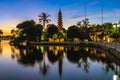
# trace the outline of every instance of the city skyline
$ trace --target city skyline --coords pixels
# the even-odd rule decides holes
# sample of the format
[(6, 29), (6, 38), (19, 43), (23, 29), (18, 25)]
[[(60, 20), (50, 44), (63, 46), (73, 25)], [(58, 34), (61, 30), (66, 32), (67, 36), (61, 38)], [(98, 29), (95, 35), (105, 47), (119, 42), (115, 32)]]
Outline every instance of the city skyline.
[(86, 15), (90, 22), (90, 24), (101, 24), (101, 7), (103, 4), (103, 22), (118, 22), (120, 18), (120, 7), (119, 5), (120, 1), (118, 0), (109, 0), (109, 2), (105, 0), (68, 0), (64, 1), (58, 0), (50, 0), (52, 1), (46, 0), (0, 0), (0, 9), (1, 7), (0, 13), (1, 17), (0, 18), (0, 29), (2, 29), (4, 33), (4, 35), (6, 35), (10, 34), (10, 30), (14, 28), (15, 28), (16, 25), (26, 20), (30, 20), (32, 19), (36, 21), (36, 23), (40, 22), (37, 20), (39, 19), (38, 16), (41, 12), (43, 12), (47, 13), (51, 15), (50, 19), (52, 20), (51, 24), (56, 24), (57, 26), (57, 20), (59, 8), (61, 8), (61, 10), (63, 14), (63, 27), (67, 29), (70, 25), (74, 25), (79, 21), (83, 20), (85, 17), (85, 3), (86, 5)]

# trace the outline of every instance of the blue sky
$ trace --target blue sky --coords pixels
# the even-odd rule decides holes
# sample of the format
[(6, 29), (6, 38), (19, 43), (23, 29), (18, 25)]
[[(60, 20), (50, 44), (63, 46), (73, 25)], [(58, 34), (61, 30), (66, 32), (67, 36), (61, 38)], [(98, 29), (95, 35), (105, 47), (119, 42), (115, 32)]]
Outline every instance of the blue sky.
[(71, 25), (73, 25), (80, 21), (84, 19), (85, 11), (85, 3), (86, 5), (87, 19), (88, 17), (91, 24), (97, 23), (101, 24), (101, 6), (103, 3), (103, 10), (104, 18), (104, 22), (115, 22), (119, 21), (120, 17), (120, 0), (0, 0), (0, 29), (8, 30), (8, 31), (13, 28), (19, 23), (26, 20), (30, 20), (32, 19), (36, 21), (38, 24), (38, 16), (41, 12), (45, 12), (51, 15), (50, 20), (51, 18), (53, 24), (57, 24), (57, 15), (59, 8), (61, 8), (63, 15), (63, 24), (65, 28), (67, 28)]

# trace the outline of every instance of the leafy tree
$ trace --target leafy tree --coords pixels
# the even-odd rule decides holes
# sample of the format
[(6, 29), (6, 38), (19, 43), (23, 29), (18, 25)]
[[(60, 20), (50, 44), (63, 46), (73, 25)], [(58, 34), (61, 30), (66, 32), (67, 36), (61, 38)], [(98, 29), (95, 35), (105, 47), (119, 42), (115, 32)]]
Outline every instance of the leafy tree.
[(59, 38), (63, 38), (66, 39), (67, 35), (66, 37), (67, 32), (66, 34), (66, 29), (62, 28), (64, 29), (59, 30), (58, 35)]
[(116, 28), (112, 28), (109, 33), (110, 37), (111, 37), (117, 40), (117, 38), (120, 38), (120, 35), (119, 30), (120, 28)]
[(90, 36), (90, 32), (89, 28), (81, 27), (79, 29), (79, 37), (82, 41), (86, 39), (90, 41), (91, 41), (91, 38), (88, 36)]
[(81, 41), (82, 40), (86, 39), (90, 41), (91, 41), (90, 37), (89, 36), (89, 30), (88, 26), (91, 26), (89, 24), (89, 20), (90, 19), (86, 18), (83, 20), (78, 22), (77, 25), (78, 27), (79, 25), (80, 37)]
[(15, 43), (16, 45), (16, 43), (19, 44), (24, 43), (22, 42), (27, 42), (28, 43), (32, 41), (40, 41), (42, 33), (43, 27), (42, 25), (38, 24), (37, 24), (32, 20), (28, 20), (30, 21), (25, 21), (21, 23), (16, 26), (17, 30), (13, 30), (15, 29), (11, 30), (11, 32), (13, 35), (12, 40), (11, 38), (11, 42)]
[(77, 26), (73, 25), (74, 26), (70, 26), (67, 31), (67, 38), (72, 39), (77, 37), (78, 39), (79, 37), (79, 28)]
[(43, 26), (39, 24), (36, 24), (34, 29), (33, 32), (34, 30), (33, 34), (34, 33), (36, 37), (36, 41), (40, 41), (41, 39), (42, 34)]
[(53, 35), (58, 33), (58, 29), (56, 25), (53, 24), (49, 24), (47, 27), (47, 32), (46, 30), (47, 38), (49, 38), (49, 37), (53, 38)]
[(108, 22), (109, 23), (104, 23), (102, 26), (104, 30), (104, 35), (106, 35), (104, 36), (109, 35), (110, 31), (110, 29), (114, 28), (113, 27), (113, 24)]

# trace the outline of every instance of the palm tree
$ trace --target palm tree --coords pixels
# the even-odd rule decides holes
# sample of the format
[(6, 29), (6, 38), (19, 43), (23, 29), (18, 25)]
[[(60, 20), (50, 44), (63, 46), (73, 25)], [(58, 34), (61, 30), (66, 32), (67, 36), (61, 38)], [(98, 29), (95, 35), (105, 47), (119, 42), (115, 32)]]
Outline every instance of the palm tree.
[(89, 19), (88, 18), (84, 18), (86, 19), (82, 20), (83, 23), (85, 28), (88, 27), (89, 23)]
[(39, 23), (43, 23), (42, 24), (44, 28), (44, 30), (46, 25), (44, 24), (48, 24), (51, 20), (49, 19), (47, 19), (51, 16), (47, 13), (42, 12), (38, 17), (39, 17)]
[(82, 21), (79, 21), (77, 24), (77, 26), (81, 27), (82, 23)]

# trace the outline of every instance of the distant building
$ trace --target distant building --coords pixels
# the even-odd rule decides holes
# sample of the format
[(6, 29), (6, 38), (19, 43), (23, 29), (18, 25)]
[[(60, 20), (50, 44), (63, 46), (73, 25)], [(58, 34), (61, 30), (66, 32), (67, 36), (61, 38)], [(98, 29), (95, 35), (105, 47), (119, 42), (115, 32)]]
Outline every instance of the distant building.
[(10, 40), (11, 38), (11, 36), (2, 36), (0, 40)]

